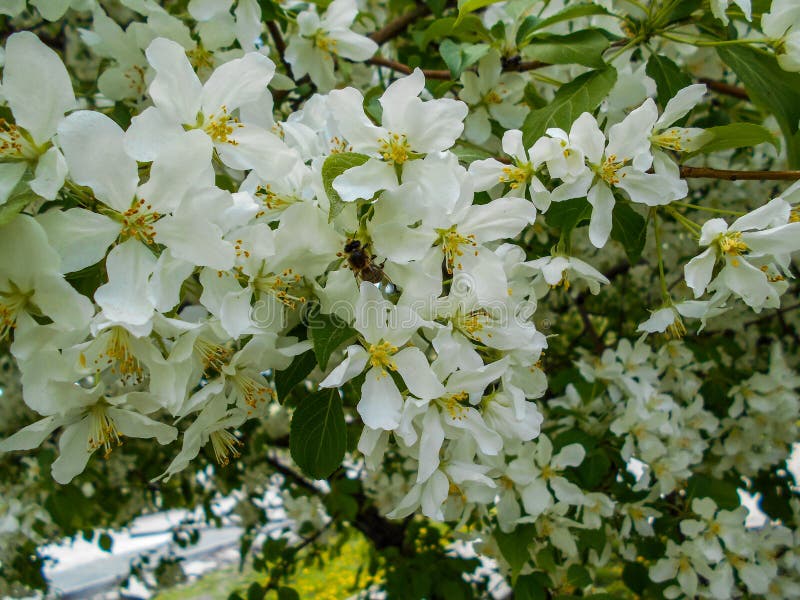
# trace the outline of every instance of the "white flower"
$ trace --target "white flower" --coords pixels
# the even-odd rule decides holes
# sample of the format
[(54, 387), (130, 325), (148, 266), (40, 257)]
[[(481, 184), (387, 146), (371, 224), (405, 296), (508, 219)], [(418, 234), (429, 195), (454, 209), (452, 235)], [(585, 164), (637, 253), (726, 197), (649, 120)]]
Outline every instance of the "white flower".
[(66, 112), (75, 107), (76, 103), (69, 74), (57, 54), (43, 43), (32, 33), (24, 31), (11, 35), (6, 42), (3, 74), (2, 93), (14, 117), (14, 123), (0, 121), (0, 205), (6, 202), (11, 192), (29, 168), (35, 171), (29, 186), (37, 194), (51, 201), (63, 185), (66, 168), (62, 155), (51, 141)]
[(378, 101), (383, 108), (381, 126), (374, 125), (363, 111), (363, 95), (353, 87), (330, 92), (329, 104), (340, 131), (355, 152), (364, 153), (372, 157), (362, 165), (349, 169), (334, 180), (333, 187), (344, 201), (350, 202), (360, 198), (371, 199), (378, 190), (393, 190), (399, 186), (398, 173), (408, 161), (426, 154), (446, 150), (452, 146), (463, 130), (463, 121), (468, 111), (466, 103), (444, 98), (423, 102), (418, 96), (424, 90), (425, 79), (421, 69), (416, 69), (411, 75), (398, 79), (389, 86)]
[(335, 86), (334, 61), (337, 56), (357, 62), (367, 61), (377, 50), (379, 46), (368, 37), (355, 33), (350, 29), (359, 11), (355, 0), (335, 0), (327, 6), (324, 16), (320, 19), (314, 7), (297, 14), (298, 34), (290, 36), (285, 56), (286, 60), (291, 64), (294, 77), (298, 79), (307, 74), (315, 85), (323, 92), (331, 89)]
[(587, 263), (575, 257), (559, 255), (555, 255), (521, 263), (519, 268), (536, 272), (538, 276), (534, 281), (534, 287), (537, 299), (543, 297), (550, 289), (562, 286), (567, 291), (576, 279), (586, 282), (591, 293), (595, 294), (599, 293), (601, 284), (608, 285), (609, 281), (603, 274)]
[[(698, 298), (710, 286), (715, 289), (729, 290), (742, 298), (746, 304), (755, 310), (779, 305), (779, 293), (775, 285), (783, 283), (783, 276), (770, 274), (771, 260), (775, 257), (789, 254), (800, 249), (800, 223), (788, 223), (791, 208), (783, 199), (775, 198), (765, 205), (738, 219), (728, 226), (722, 218), (711, 219), (703, 225), (698, 243), (709, 248), (685, 265), (684, 271), (687, 284)], [(718, 261), (723, 261), (724, 265), (712, 284), (713, 270)]]
[(612, 225), (612, 213), (615, 202), (613, 188), (624, 190), (634, 202), (640, 202), (651, 206), (670, 202), (683, 196), (680, 181), (675, 179), (674, 173), (647, 173), (636, 165), (642, 162), (641, 156), (649, 156), (650, 143), (648, 123), (652, 121), (652, 115), (646, 104), (629, 114), (624, 120), (610, 128), (608, 143), (592, 114), (584, 113), (573, 123), (569, 136), (569, 146), (581, 152), (587, 163), (585, 170), (573, 183), (563, 185), (551, 195), (551, 201), (559, 201), (586, 196), (593, 209), (589, 229), (589, 238), (592, 244), (599, 248), (604, 246), (610, 234)]
[(424, 401), (443, 396), (445, 389), (432, 372), (424, 353), (418, 348), (407, 344), (418, 328), (426, 323), (411, 310), (392, 304), (384, 298), (376, 286), (368, 282), (361, 282), (359, 300), (355, 307), (355, 328), (364, 337), (361, 344), (349, 346), (346, 350), (346, 357), (319, 385), (324, 388), (338, 387), (359, 374), (369, 365), (357, 409), (365, 425), (373, 429), (393, 430), (399, 425), (404, 399), (388, 371), (396, 371), (405, 383), (410, 393)]
[(772, 44), (776, 52), (778, 63), (784, 70), (794, 72), (800, 71), (800, 5), (790, 0), (773, 0), (769, 13), (763, 14), (761, 21), (762, 30), (766, 36), (772, 38)]
[[(710, 3), (711, 10), (715, 17), (720, 20), (725, 24), (728, 24), (729, 20), (726, 11), (730, 3), (730, 0), (711, 0)], [(742, 11), (747, 20), (751, 20), (751, 0), (732, 0)]]
[(492, 50), (478, 64), (477, 73), (467, 70), (460, 76), (463, 86), (458, 97), (472, 108), (465, 121), (464, 137), (469, 141), (476, 144), (482, 144), (488, 140), (491, 135), (490, 117), (507, 129), (514, 129), (521, 126), (528, 109), (520, 104), (526, 80), (518, 73), (504, 73), (500, 56), (497, 51)]
[(15, 450), (27, 450), (37, 447), (58, 428), (63, 428), (59, 443), (59, 457), (52, 463), (52, 473), (55, 480), (64, 485), (82, 472), (95, 450), (103, 448), (106, 458), (116, 445), (120, 445), (122, 436), (142, 438), (156, 438), (161, 445), (171, 443), (177, 436), (177, 429), (144, 416), (154, 409), (153, 403), (148, 401), (146, 393), (138, 392), (116, 396), (104, 396), (102, 385), (89, 391), (76, 386), (71, 390), (64, 389), (59, 396), (59, 405), (43, 419), (24, 428), (0, 443), (0, 452)]
[(126, 150), (139, 161), (152, 161), (166, 145), (187, 134), (183, 129), (197, 129), (207, 136), (225, 164), (234, 169), (247, 170), (254, 169), (264, 178), (277, 177), (290, 170), (297, 159), (296, 155), (274, 134), (255, 125), (241, 122), (233, 113), (241, 106), (261, 100), (275, 71), (274, 63), (263, 54), (252, 52), (224, 64), (216, 69), (203, 85), (192, 68), (182, 46), (166, 38), (156, 38), (148, 47), (146, 53), (149, 63), (157, 73), (149, 87), (149, 93), (155, 106), (145, 110), (132, 120), (131, 126), (126, 133)]

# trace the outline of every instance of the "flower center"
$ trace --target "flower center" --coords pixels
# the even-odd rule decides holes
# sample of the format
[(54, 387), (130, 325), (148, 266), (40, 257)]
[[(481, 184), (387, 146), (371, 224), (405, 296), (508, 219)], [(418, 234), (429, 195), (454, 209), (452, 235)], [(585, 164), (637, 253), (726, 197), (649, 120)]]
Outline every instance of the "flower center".
[(408, 160), (411, 149), (410, 145), (405, 134), (398, 134), (390, 132), (388, 137), (379, 140), (380, 146), (379, 151), (384, 161), (396, 164), (402, 164)]
[(27, 294), (23, 293), (11, 283), (11, 290), (7, 292), (0, 291), (0, 340), (4, 339), (16, 328), (16, 321), (19, 315), (24, 309), (28, 303), (33, 292)]
[(790, 215), (789, 222), (793, 223), (800, 222), (800, 206), (796, 206), (791, 209)]
[(486, 104), (501, 104), (503, 100), (501, 96), (495, 91), (490, 91), (483, 99)]
[(40, 154), (37, 150), (32, 142), (22, 131), (16, 124), (10, 123), (0, 117), (0, 158), (24, 160), (36, 159)]
[(741, 239), (741, 232), (729, 232), (720, 235), (717, 241), (720, 251), (724, 254), (735, 256), (739, 256), (748, 250), (747, 246)]
[(608, 156), (602, 164), (595, 169), (596, 173), (607, 183), (610, 185), (615, 185), (619, 183), (621, 178), (618, 174), (618, 171), (626, 164), (627, 160), (618, 160), (617, 156), (612, 154)]
[(140, 362), (133, 352), (130, 346), (130, 333), (122, 327), (116, 326), (110, 329), (109, 338), (104, 353), (99, 353), (98, 358), (107, 356), (107, 363), (111, 365), (111, 373), (118, 373), (123, 380), (131, 380), (135, 382), (141, 381), (143, 374), (143, 369)]
[(479, 308), (463, 314), (458, 314), (454, 320), (454, 327), (472, 339), (478, 339), (479, 333), (492, 321), (491, 316), (487, 310), (483, 308)]
[(231, 378), (234, 387), (241, 396), (246, 404), (254, 409), (261, 403), (273, 398), (275, 395), (274, 391), (266, 385), (257, 381), (248, 375), (241, 371), (237, 371)]
[(242, 442), (231, 433), (223, 428), (210, 433), (209, 438), (217, 463), (224, 467), (230, 463), (231, 458), (238, 458), (240, 454), (238, 447), (242, 446)]
[(387, 341), (382, 341), (376, 344), (372, 344), (368, 347), (369, 359), (371, 366), (381, 371), (380, 376), (387, 376), (387, 370), (397, 371), (397, 367), (395, 363), (391, 358), (399, 349)]
[(122, 214), (122, 225), (120, 235), (123, 239), (135, 238), (147, 245), (154, 245), (155, 230), (153, 225), (163, 216), (156, 211), (152, 211), (152, 205), (146, 203), (145, 199), (133, 200), (131, 207)]
[(213, 113), (209, 115), (203, 129), (215, 143), (227, 143), (233, 145), (238, 145), (238, 141), (228, 139), (234, 130), (243, 127), (237, 118), (230, 116), (225, 105), (220, 107), (219, 113)]
[(88, 443), (88, 451), (93, 452), (102, 446), (104, 449), (104, 458), (108, 458), (114, 447), (122, 444), (119, 431), (114, 421), (107, 413), (106, 408), (103, 404), (98, 403), (89, 410), (90, 425)]
[(194, 343), (194, 348), (203, 364), (204, 371), (221, 372), (223, 368), (227, 363), (231, 354), (231, 350), (224, 346), (210, 341), (199, 336)]
[[(466, 245), (477, 249), (477, 244), (475, 240), (475, 236), (471, 234), (464, 236), (457, 231), (455, 226), (445, 230), (437, 230), (440, 237), (439, 241), (446, 260), (448, 273), (452, 274), (455, 267), (462, 269), (462, 264), (458, 261), (460, 256), (463, 256), (464, 252), (461, 247)], [(479, 251), (474, 250), (476, 257)]]
[[(297, 196), (281, 196), (272, 191), (270, 183), (257, 188), (254, 195), (269, 211), (281, 211), (292, 205), (301, 201)], [(263, 216), (266, 211), (260, 211), (256, 216)]]
[(529, 162), (522, 165), (516, 165), (503, 167), (502, 172), (499, 178), (499, 182), (504, 183), (509, 183), (511, 189), (516, 189), (521, 185), (525, 184), (529, 181), (533, 171), (533, 170)]
[(317, 48), (328, 54), (337, 54), (337, 48), (338, 42), (337, 40), (325, 35), (325, 31), (319, 30), (314, 37), (314, 42)]
[(447, 412), (450, 417), (455, 420), (464, 420), (468, 408), (464, 405), (469, 399), (469, 394), (465, 391), (448, 395), (440, 399), (440, 404)]
[(197, 46), (186, 53), (191, 65), (197, 70), (206, 69), (213, 69), (213, 54), (199, 43)]
[(664, 148), (676, 151), (682, 151), (692, 142), (692, 138), (688, 136), (684, 136), (682, 130), (677, 128), (673, 128), (651, 137), (651, 142), (654, 144)]
[(302, 281), (302, 276), (298, 274), (294, 273), (292, 269), (286, 269), (280, 275), (270, 274), (257, 276), (253, 281), (253, 287), (258, 291), (269, 294), (276, 298), (279, 302), (292, 309), (296, 307), (297, 303), (304, 303), (306, 300), (304, 296), (297, 296), (292, 294), (292, 288)]

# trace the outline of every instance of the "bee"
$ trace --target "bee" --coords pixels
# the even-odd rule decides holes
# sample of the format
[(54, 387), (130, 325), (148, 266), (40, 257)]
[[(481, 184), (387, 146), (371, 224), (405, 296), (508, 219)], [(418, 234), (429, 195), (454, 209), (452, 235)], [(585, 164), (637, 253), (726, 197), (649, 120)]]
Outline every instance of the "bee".
[(381, 266), (373, 262), (376, 256), (370, 254), (367, 244), (363, 244), (358, 240), (348, 240), (339, 256), (346, 258), (348, 266), (353, 272), (356, 278), (360, 281), (367, 281), (373, 283), (380, 283), (388, 279)]

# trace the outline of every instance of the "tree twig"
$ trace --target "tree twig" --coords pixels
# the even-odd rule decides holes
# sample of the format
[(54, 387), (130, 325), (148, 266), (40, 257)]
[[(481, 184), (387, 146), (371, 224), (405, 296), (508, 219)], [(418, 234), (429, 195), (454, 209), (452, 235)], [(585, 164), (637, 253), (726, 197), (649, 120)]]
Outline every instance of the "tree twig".
[(705, 78), (701, 78), (699, 81), (705, 84), (709, 89), (725, 95), (745, 100), (749, 100), (749, 94), (745, 89), (729, 84)]
[(431, 9), (426, 5), (420, 5), (411, 11), (397, 18), (390, 22), (382, 28), (369, 35), (371, 39), (380, 45), (398, 36), (412, 23), (416, 20), (431, 13)]
[(286, 45), (281, 33), (280, 29), (274, 21), (267, 21), (266, 24), (267, 29), (273, 41), (276, 50), (285, 69), (288, 76), (292, 79), (294, 79), (290, 65), (285, 58)]
[[(369, 64), (386, 67), (393, 70), (406, 74), (411, 74), (414, 70), (407, 65), (394, 60), (378, 56), (375, 56), (365, 62)], [(438, 70), (422, 69), (423, 73), (427, 79), (446, 80), (453, 79), (449, 70)]]
[(702, 167), (690, 167), (684, 166), (680, 168), (680, 174), (682, 178), (702, 178), (728, 180), (728, 181), (747, 180), (793, 181), (800, 180), (800, 171), (750, 171), (728, 170), (717, 169)]

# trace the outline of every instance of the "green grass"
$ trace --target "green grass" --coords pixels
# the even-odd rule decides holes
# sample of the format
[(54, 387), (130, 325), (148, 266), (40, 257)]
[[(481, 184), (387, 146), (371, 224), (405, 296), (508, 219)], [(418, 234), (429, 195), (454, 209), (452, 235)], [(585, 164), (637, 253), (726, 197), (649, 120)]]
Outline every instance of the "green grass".
[[(359, 570), (367, 561), (367, 544), (363, 539), (353, 538), (345, 543), (338, 554), (334, 556), (328, 555), (324, 557), (324, 565), (320, 566), (316, 562), (308, 565), (299, 564), (296, 573), (289, 581), (282, 584), (295, 588), (301, 598), (313, 598), (317, 600), (339, 600), (353, 595), (357, 589), (363, 589), (376, 580), (363, 573), (359, 576)], [(245, 597), (248, 586), (255, 582), (265, 582), (267, 578), (265, 574), (256, 572), (247, 566), (242, 573), (234, 566), (227, 566), (209, 573), (192, 583), (176, 587), (159, 593), (153, 600), (225, 600), (233, 591), (238, 591)], [(275, 593), (267, 594), (267, 599), (272, 600), (277, 597)]]

